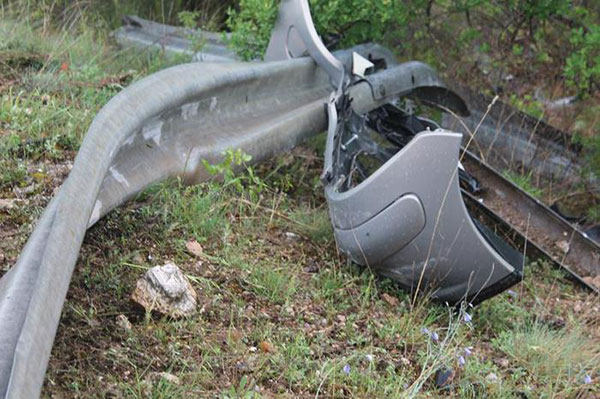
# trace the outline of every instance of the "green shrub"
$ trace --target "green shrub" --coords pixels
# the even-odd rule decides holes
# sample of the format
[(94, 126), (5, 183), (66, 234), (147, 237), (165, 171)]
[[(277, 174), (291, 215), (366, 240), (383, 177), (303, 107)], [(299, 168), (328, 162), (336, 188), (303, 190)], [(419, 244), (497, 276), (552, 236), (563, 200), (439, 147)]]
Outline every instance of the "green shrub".
[(228, 10), (228, 18), (226, 22), (227, 26), (231, 29), (232, 33), (229, 43), (244, 60), (248, 60), (262, 56), (267, 46), (278, 12), (278, 2), (275, 0), (240, 0), (239, 11), (232, 8)]
[[(397, 34), (403, 29), (410, 17), (423, 12), (425, 8), (426, 1), (420, 0), (413, 2), (408, 6), (404, 2), (385, 0), (375, 0), (367, 2), (360, 0), (311, 0), (310, 4), (312, 16), (317, 30), (326, 42), (338, 44), (345, 47), (369, 41), (383, 41), (389, 32)], [(241, 57), (247, 60), (261, 57), (266, 49), (277, 15), (279, 2), (274, 0), (240, 0), (239, 10), (229, 9), (227, 24), (232, 32), (230, 44), (238, 53)]]
[(574, 29), (571, 34), (570, 40), (571, 44), (575, 46), (576, 50), (567, 58), (564, 70), (567, 82), (570, 86), (575, 88), (582, 93), (587, 93), (600, 83), (600, 25), (589, 25), (587, 32), (582, 28)]
[(529, 19), (537, 19), (542, 21), (547, 19), (551, 16), (559, 14), (566, 14), (572, 5), (571, 0), (528, 0), (524, 1), (520, 0), (512, 0), (509, 1), (517, 15), (522, 14)]

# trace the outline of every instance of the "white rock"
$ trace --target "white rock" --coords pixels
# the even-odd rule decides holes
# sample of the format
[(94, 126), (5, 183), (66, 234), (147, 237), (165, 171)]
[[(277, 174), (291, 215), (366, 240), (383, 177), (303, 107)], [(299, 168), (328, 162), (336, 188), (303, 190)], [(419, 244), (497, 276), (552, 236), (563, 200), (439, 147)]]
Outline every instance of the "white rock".
[(285, 232), (285, 236), (287, 240), (294, 241), (298, 240), (300, 238), (298, 234), (291, 232), (287, 231), (289, 232)]
[(178, 385), (181, 383), (180, 379), (176, 376), (172, 374), (165, 372), (154, 372), (150, 373), (149, 378), (153, 383), (158, 383), (162, 380), (163, 380), (174, 385)]
[(499, 378), (495, 373), (491, 372), (486, 376), (486, 380), (489, 382), (494, 383), (499, 382)]
[(6, 199), (0, 198), (0, 210), (2, 210), (7, 209), (5, 210), (13, 209), (15, 206), (16, 200), (14, 199)]
[(117, 326), (121, 328), (122, 330), (129, 331), (132, 329), (132, 325), (128, 318), (125, 315), (121, 314), (116, 317), (116, 322)]
[(163, 266), (156, 266), (149, 270), (137, 281), (136, 288), (132, 295), (132, 300), (143, 307), (148, 311), (153, 311), (174, 317), (188, 316), (194, 313), (197, 307), (197, 298), (196, 293), (187, 278), (176, 265), (169, 263)]
[(567, 253), (568, 253), (570, 248), (569, 244), (570, 243), (565, 240), (561, 241), (556, 242), (556, 245), (562, 252)]

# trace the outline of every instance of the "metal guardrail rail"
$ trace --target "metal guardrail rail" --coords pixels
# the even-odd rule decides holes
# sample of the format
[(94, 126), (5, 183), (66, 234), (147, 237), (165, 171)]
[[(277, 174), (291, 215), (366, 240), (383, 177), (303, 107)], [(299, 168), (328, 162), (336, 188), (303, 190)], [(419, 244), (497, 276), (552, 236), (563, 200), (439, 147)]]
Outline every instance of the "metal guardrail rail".
[(509, 229), (519, 235), (521, 242), (527, 241), (529, 249), (525, 246), (519, 245), (526, 251), (526, 255), (536, 258), (542, 257), (550, 260), (556, 265), (562, 268), (578, 282), (595, 292), (600, 293), (600, 287), (593, 285), (592, 278), (600, 274), (600, 246), (589, 238), (575, 226), (566, 221), (551, 209), (505, 178), (499, 173), (472, 153), (467, 151), (463, 160), (463, 164), (470, 174), (483, 183), (486, 189), (482, 193), (474, 195), (464, 191), (463, 194), (480, 207), (498, 223), (501, 219)]
[[(239, 149), (252, 156), (255, 162), (292, 147), (307, 137), (324, 131), (328, 125), (324, 105), (331, 91), (329, 76), (308, 57), (289, 60), (263, 63), (195, 63), (179, 65), (160, 71), (129, 86), (107, 103), (93, 121), (76, 157), (70, 175), (44, 212), (15, 265), (0, 280), (0, 398), (33, 398), (39, 395), (63, 304), (86, 229), (108, 212), (149, 185), (169, 177), (180, 176), (188, 183), (201, 181), (209, 177), (201, 161), (218, 162), (226, 149)], [(444, 85), (431, 79), (431, 69), (420, 63), (399, 64), (384, 71), (381, 84), (392, 87), (407, 74), (415, 76), (411, 84), (413, 88)], [(399, 93), (389, 90), (385, 98), (374, 98), (369, 83), (354, 85), (350, 92), (355, 107), (364, 113)], [(395, 64), (388, 51), (377, 45), (364, 45), (334, 54), (347, 67), (354, 51), (365, 57), (379, 58)], [(412, 87), (397, 87), (405, 93)], [(419, 79), (421, 68), (426, 81)]]

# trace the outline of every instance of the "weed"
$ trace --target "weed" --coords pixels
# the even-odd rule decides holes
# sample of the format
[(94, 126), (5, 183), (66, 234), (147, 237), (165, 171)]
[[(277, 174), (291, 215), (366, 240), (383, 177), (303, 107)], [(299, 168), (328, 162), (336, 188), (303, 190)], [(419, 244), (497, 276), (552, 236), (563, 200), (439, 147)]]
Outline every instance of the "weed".
[[(247, 193), (252, 201), (256, 201), (261, 192), (266, 188), (261, 179), (257, 176), (252, 168), (245, 165), (251, 160), (251, 156), (245, 154), (240, 150), (230, 150), (223, 152), (223, 160), (219, 163), (213, 165), (205, 160), (202, 161), (205, 168), (211, 175), (224, 178), (222, 187), (227, 188), (231, 187), (239, 194)], [(244, 168), (246, 173), (240, 174), (236, 174), (236, 169)]]
[(593, 370), (596, 366), (592, 359), (599, 355), (597, 348), (579, 331), (575, 329), (567, 332), (550, 330), (546, 325), (534, 323), (520, 327), (513, 331), (502, 331), (497, 339), (492, 341), (496, 348), (506, 354), (523, 373), (523, 377), (528, 380), (536, 380), (540, 385), (538, 392), (538, 397), (552, 397), (561, 391), (564, 396), (574, 395), (582, 390), (577, 384), (589, 370)]
[(249, 382), (247, 376), (243, 376), (240, 381), (237, 387), (233, 386), (223, 393), (223, 399), (251, 399), (259, 396), (258, 392), (254, 391), (254, 384), (251, 382)]
[(532, 171), (524, 175), (518, 174), (509, 170), (505, 170), (503, 173), (504, 177), (509, 180), (526, 192), (532, 196), (537, 198), (541, 198), (543, 194), (543, 190), (535, 186), (532, 181)]
[(515, 94), (511, 94), (509, 99), (509, 103), (521, 111), (536, 118), (542, 119), (544, 113), (544, 109), (542, 103), (534, 99), (531, 95), (527, 94), (522, 96), (518, 96)]

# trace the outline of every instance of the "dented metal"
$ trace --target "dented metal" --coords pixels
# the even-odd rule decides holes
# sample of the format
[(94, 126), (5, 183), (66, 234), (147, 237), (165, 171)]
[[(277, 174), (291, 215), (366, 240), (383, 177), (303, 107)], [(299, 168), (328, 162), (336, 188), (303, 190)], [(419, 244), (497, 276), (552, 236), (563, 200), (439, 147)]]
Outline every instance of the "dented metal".
[[(461, 197), (458, 168), (462, 135), (432, 126), (427, 121), (406, 117), (389, 104), (387, 112), (358, 115), (343, 100), (338, 111), (339, 127), (328, 135), (336, 137), (327, 151), (331, 151), (333, 163), (325, 189), (338, 247), (355, 262), (369, 267), (378, 273), (389, 277), (408, 289), (428, 292), (437, 300), (453, 303), (464, 301), (475, 303), (494, 295), (521, 280), (524, 260), (518, 252), (506, 248), (501, 239), (472, 219)], [(346, 144), (349, 137), (355, 138), (351, 147)]]
[[(238, 148), (251, 155), (255, 162), (292, 147), (305, 138), (323, 131), (326, 127), (327, 117), (323, 107), (331, 91), (329, 75), (308, 57), (284, 61), (263, 63), (196, 63), (180, 65), (161, 71), (135, 83), (110, 100), (94, 119), (77, 155), (70, 175), (43, 214), (16, 264), (0, 279), (0, 397), (8, 398), (35, 397), (39, 394), (62, 307), (85, 230), (113, 208), (151, 184), (173, 176), (182, 176), (188, 183), (202, 181), (208, 177), (200, 161), (217, 162), (225, 149)], [(386, 59), (391, 66), (395, 61), (388, 58), (388, 52), (375, 45), (367, 45), (336, 53), (338, 59), (349, 66), (353, 50), (367, 57)], [(369, 85), (358, 85), (350, 91), (358, 107), (367, 109), (375, 106)], [(387, 77), (391, 80), (398, 79), (405, 71), (400, 64)]]

